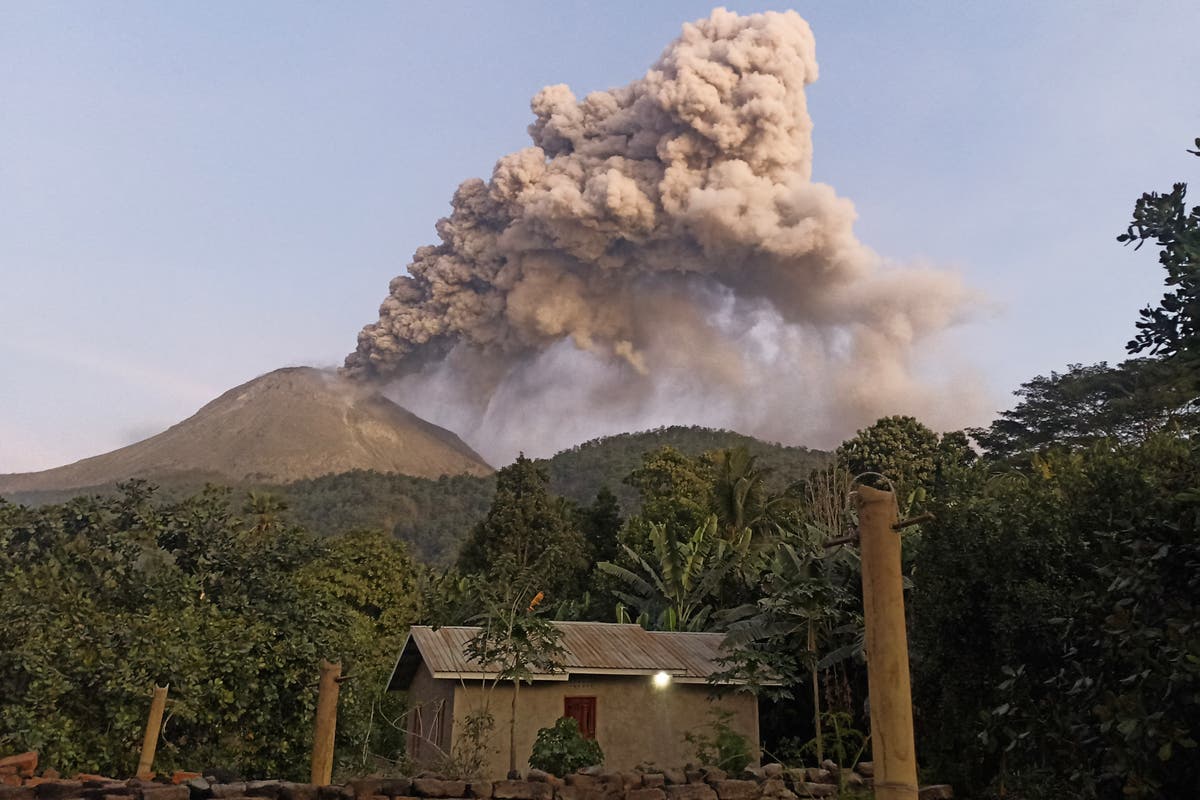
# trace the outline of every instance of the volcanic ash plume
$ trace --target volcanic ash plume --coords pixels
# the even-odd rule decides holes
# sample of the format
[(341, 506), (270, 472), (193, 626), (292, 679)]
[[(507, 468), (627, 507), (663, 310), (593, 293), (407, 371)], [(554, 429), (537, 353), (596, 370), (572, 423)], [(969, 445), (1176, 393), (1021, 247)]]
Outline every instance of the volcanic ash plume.
[(740, 16), (719, 8), (707, 19), (688, 25), (645, 76), (630, 85), (577, 99), (565, 85), (548, 86), (533, 98), (532, 146), (499, 159), (489, 182), (468, 179), (455, 192), (451, 214), (436, 225), (441, 244), (419, 248), (407, 272), (392, 281), (378, 321), (365, 327), (344, 369), (353, 376), (391, 381), (407, 407), (455, 428), (492, 460), (503, 462), (518, 449), (549, 450), (598, 433), (679, 422), (726, 426), (768, 437), (825, 445), (886, 412), (930, 412), (929, 393), (913, 378), (913, 345), (957, 321), (969, 298), (956, 277), (936, 271), (890, 267), (854, 237), (854, 205), (812, 179), (811, 125), (804, 90), (818, 75), (810, 26), (793, 12)]

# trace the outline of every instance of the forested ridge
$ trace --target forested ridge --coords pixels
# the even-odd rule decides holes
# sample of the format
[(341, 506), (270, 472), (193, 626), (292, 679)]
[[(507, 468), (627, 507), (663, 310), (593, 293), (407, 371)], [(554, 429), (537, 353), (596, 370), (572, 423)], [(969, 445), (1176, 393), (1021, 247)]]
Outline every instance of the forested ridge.
[[(1182, 182), (1167, 193), (1143, 195), (1120, 242), (1157, 249), (1168, 289), (1161, 302), (1142, 311), (1123, 364), (1072, 365), (1021, 384), (1013, 407), (983, 429), (937, 433), (910, 416), (886, 416), (845, 441), (832, 456), (759, 447), (688, 428), (672, 443), (666, 430), (582, 446), (549, 462), (520, 458), (480, 484), (450, 478), (420, 484), (368, 473), (326, 478), (269, 491), (213, 488), (179, 497), (134, 482), (115, 492), (34, 507), (0, 504), (0, 750), (37, 749), (58, 769), (129, 774), (151, 685), (171, 682), (176, 704), (163, 735), (162, 766), (225, 767), (247, 776), (304, 774), (318, 658), (339, 658), (350, 675), (339, 718), (338, 763), (342, 775), (403, 768), (403, 696), (383, 692), (383, 682), (409, 625), (482, 623), (511, 635), (482, 643), (488, 653), (517, 653), (556, 619), (635, 621), (650, 629), (725, 631), (729, 648), (724, 670), (761, 694), (764, 755), (795, 767), (869, 752), (861, 588), (856, 548), (824, 545), (856, 529), (851, 493), (860, 479), (894, 488), (901, 516), (933, 515), (902, 534), (917, 750), (923, 782), (952, 782), (960, 798), (1187, 798), (1200, 796), (1200, 331), (1200, 207), (1187, 208)], [(425, 565), (412, 552), (433, 546), (398, 525), (443, 505), (462, 545), (421, 552), (443, 564)], [(448, 774), (470, 772), (453, 751), (442, 766)], [(304, 499), (333, 510), (320, 521)], [(367, 511), (387, 497), (385, 512)]]
[[(236, 488), (276, 494), (286, 501), (288, 517), (316, 535), (333, 535), (363, 529), (387, 531), (409, 544), (413, 555), (426, 563), (452, 563), (468, 531), (485, 516), (495, 488), (495, 476), (455, 475), (432, 479), (360, 470), (297, 481), (286, 485), (246, 484)], [(691, 426), (670, 426), (654, 430), (597, 438), (544, 460), (555, 493), (580, 503), (588, 503), (601, 486), (611, 488), (626, 509), (637, 508), (638, 492), (622, 482), (647, 452), (666, 445), (693, 456), (712, 450), (742, 445), (775, 470), (773, 480), (802, 475), (828, 458), (828, 453), (762, 441), (730, 431)], [(30, 492), (14, 494), (9, 500), (34, 505), (58, 503), (80, 495), (96, 494), (113, 497), (118, 488), (114, 484), (77, 491)], [(179, 500), (203, 489), (208, 479), (176, 475), (158, 489), (159, 496)]]

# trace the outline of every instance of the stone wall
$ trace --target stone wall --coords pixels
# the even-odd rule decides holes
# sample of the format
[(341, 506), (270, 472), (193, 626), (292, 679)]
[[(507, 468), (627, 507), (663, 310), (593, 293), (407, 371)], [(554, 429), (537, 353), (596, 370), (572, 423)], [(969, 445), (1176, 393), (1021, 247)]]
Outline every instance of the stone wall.
[[(795, 800), (838, 797), (844, 785), (849, 796), (871, 797), (872, 765), (865, 761), (842, 775), (831, 761), (822, 768), (786, 769), (777, 764), (749, 768), (735, 777), (715, 768), (662, 769), (649, 765), (623, 773), (590, 768), (561, 779), (534, 769), (521, 780), (453, 780), (429, 773), (413, 778), (364, 778), (341, 785), (320, 786), (280, 781), (222, 782), (193, 773), (177, 773), (170, 779), (121, 781), (94, 775), (79, 775), (67, 781), (50, 771), (35, 777), (36, 753), (0, 760), (0, 800)], [(920, 790), (920, 800), (943, 800), (953, 796), (949, 786), (929, 786)]]

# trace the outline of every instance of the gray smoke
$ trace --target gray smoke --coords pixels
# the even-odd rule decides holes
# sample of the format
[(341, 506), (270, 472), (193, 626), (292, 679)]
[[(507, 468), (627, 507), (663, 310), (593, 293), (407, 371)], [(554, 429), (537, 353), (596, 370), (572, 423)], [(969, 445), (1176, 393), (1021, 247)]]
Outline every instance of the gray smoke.
[(544, 88), (532, 100), (531, 146), (499, 159), (490, 180), (468, 179), (454, 194), (451, 214), (436, 224), (441, 244), (419, 248), (406, 274), (393, 279), (378, 321), (365, 326), (343, 368), (352, 376), (390, 382), (396, 398), (416, 412), (457, 430), (493, 462), (503, 463), (519, 449), (539, 454), (603, 433), (678, 422), (723, 426), (774, 439), (826, 446), (885, 413), (920, 413), (938, 424), (969, 398), (932, 391), (914, 375), (913, 348), (962, 318), (971, 298), (955, 274), (889, 265), (854, 237), (855, 207), (827, 185), (812, 181), (811, 125), (804, 88), (818, 77), (813, 34), (794, 11), (740, 16), (719, 8), (707, 19), (688, 25), (640, 81), (578, 100), (564, 84)]

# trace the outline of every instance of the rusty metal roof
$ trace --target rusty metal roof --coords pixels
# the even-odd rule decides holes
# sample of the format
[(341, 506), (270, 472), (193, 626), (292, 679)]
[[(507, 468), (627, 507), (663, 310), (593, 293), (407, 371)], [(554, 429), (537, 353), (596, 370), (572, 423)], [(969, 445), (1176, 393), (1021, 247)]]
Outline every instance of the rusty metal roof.
[[(567, 680), (571, 674), (604, 675), (650, 675), (665, 671), (679, 682), (702, 683), (722, 666), (717, 662), (724, 654), (721, 649), (725, 637), (722, 633), (650, 632), (635, 624), (584, 622), (553, 622), (563, 634), (562, 671), (554, 673), (541, 671), (535, 673), (534, 680)], [(468, 658), (464, 651), (467, 642), (482, 629), (475, 627), (449, 626), (435, 629), (427, 626), (413, 626), (388, 684), (389, 689), (407, 688), (420, 662), (424, 662), (435, 679), (495, 678), (496, 672)]]

